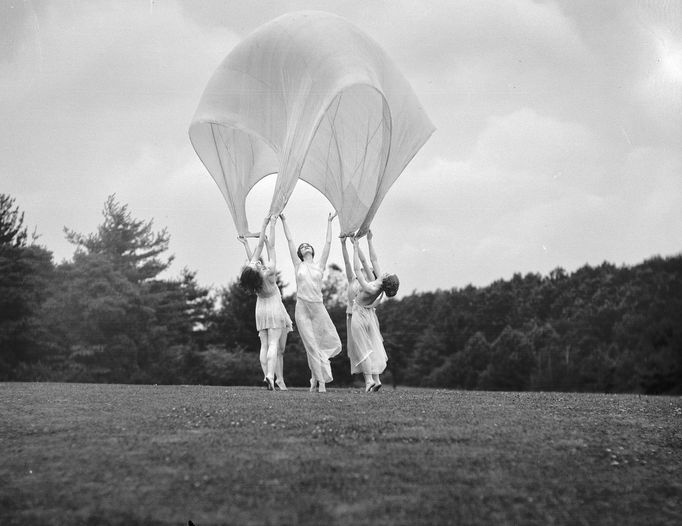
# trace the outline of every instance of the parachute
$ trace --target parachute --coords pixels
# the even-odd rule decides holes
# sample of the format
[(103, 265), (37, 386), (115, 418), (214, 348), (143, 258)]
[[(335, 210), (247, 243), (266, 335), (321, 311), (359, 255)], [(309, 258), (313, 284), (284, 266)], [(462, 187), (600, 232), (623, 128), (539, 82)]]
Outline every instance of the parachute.
[(435, 129), (423, 110), (409, 84), (377, 43), (345, 19), (328, 13), (304, 11), (284, 15), (258, 28), (237, 45), (221, 63), (206, 86), (189, 129), (190, 140), (197, 154), (221, 190), (240, 236), (249, 233), (245, 204), (248, 193), (258, 181), (270, 174), (278, 174), (268, 215), (273, 216), (282, 212), (299, 179), (304, 180), (325, 195), (338, 213), (342, 235), (364, 235), (390, 187)]

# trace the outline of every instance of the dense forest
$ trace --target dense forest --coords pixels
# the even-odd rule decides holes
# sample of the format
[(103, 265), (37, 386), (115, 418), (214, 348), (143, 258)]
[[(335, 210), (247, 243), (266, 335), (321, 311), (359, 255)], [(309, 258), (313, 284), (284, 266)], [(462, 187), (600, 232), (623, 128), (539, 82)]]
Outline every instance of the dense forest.
[[(51, 252), (28, 233), (23, 214), (11, 196), (0, 194), (0, 380), (239, 385), (260, 385), (262, 380), (254, 318), (255, 299), (234, 282), (215, 291), (198, 285), (195, 272), (185, 268), (176, 279), (160, 279), (173, 260), (167, 254), (170, 235), (165, 229), (154, 232), (152, 222), (136, 220), (126, 206), (110, 196), (103, 207), (103, 222), (94, 233), (85, 235), (65, 229), (66, 239), (74, 245), (73, 259), (55, 265)], [(654, 257), (635, 266), (586, 265), (570, 274), (558, 267), (547, 276), (515, 274), (510, 280), (499, 280), (485, 287), (469, 287), (410, 294), (383, 302), (377, 310), (390, 362), (384, 382), (404, 385), (487, 390), (540, 390), (655, 393), (682, 393), (682, 255)], [(345, 279), (339, 266), (331, 264), (324, 283), (325, 302), (345, 347)], [(289, 335), (285, 357), (285, 378), (290, 386), (307, 385), (309, 374), (304, 350), (296, 332)], [(333, 360), (334, 385), (352, 385), (346, 352)], [(285, 296), (285, 304), (293, 320), (294, 296)]]

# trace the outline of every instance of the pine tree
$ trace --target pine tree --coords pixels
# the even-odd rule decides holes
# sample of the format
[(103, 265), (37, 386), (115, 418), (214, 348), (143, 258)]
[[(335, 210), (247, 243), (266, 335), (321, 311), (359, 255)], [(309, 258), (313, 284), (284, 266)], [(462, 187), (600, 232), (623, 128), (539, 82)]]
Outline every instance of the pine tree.
[(47, 285), (52, 271), (52, 256), (50, 252), (34, 243), (28, 244), (27, 230), (23, 223), (24, 215), (15, 204), (14, 199), (5, 194), (0, 194), (0, 379), (11, 379), (18, 364), (39, 358), (42, 344), (36, 339), (40, 332), (39, 323), (36, 314), (46, 296)]
[[(181, 340), (181, 326), (189, 298), (184, 294), (181, 283), (175, 284), (158, 280), (157, 276), (168, 268), (173, 258), (161, 258), (162, 254), (168, 249), (169, 236), (165, 229), (158, 232), (152, 230), (153, 222), (134, 219), (126, 206), (117, 202), (112, 194), (107, 200), (103, 210), (104, 220), (95, 233), (84, 235), (65, 228), (67, 240), (77, 246), (73, 260), (59, 266), (59, 278), (55, 283), (55, 295), (46, 307), (46, 316), (59, 340), (59, 346), (67, 349), (73, 359), (83, 364), (93, 377), (86, 379), (128, 382), (153, 381), (149, 371), (156, 370), (164, 350), (175, 341)], [(188, 321), (185, 325), (190, 331), (192, 322)]]
[(77, 251), (92, 255), (102, 255), (113, 264), (115, 269), (123, 273), (133, 282), (137, 283), (154, 278), (169, 267), (173, 260), (173, 255), (165, 260), (159, 259), (160, 255), (168, 250), (170, 237), (165, 228), (158, 232), (153, 232), (153, 221), (143, 221), (132, 218), (127, 206), (117, 202), (115, 195), (109, 195), (102, 212), (104, 220), (96, 232), (86, 235), (64, 228), (67, 240), (77, 246)]

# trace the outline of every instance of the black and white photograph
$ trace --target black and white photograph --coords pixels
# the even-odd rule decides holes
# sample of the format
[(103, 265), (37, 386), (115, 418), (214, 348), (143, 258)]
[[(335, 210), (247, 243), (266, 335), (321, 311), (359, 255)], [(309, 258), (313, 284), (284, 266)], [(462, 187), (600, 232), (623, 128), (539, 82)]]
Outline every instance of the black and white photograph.
[(674, 0), (0, 0), (0, 481), (0, 520), (6, 525), (672, 525), (682, 523), (682, 4)]

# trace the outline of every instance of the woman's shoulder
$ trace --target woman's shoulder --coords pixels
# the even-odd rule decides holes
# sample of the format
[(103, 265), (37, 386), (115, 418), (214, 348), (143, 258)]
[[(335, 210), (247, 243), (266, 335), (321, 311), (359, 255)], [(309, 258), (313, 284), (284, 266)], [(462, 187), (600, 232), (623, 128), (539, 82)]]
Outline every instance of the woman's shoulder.
[(356, 296), (358, 300), (364, 303), (369, 304), (375, 301), (378, 296), (382, 294), (381, 288), (373, 286), (373, 283), (369, 283), (367, 288), (361, 288)]
[(362, 287), (365, 292), (366, 292), (373, 295), (381, 292), (382, 283), (378, 280), (374, 280), (367, 283), (366, 287)]

